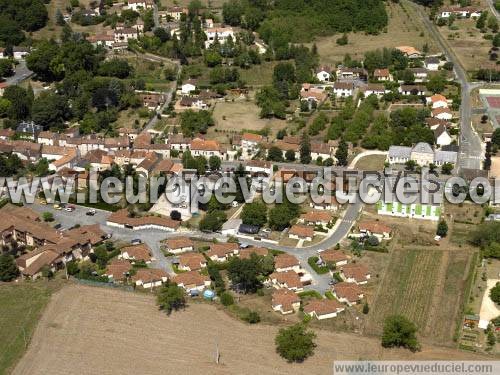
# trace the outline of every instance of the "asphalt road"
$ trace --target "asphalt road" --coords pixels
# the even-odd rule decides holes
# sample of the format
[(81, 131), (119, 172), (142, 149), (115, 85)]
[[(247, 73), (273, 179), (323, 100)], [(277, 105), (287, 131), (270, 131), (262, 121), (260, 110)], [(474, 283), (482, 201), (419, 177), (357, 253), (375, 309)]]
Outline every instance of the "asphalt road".
[(444, 53), (447, 59), (453, 63), (455, 75), (461, 84), (461, 99), (460, 114), (461, 128), (459, 144), (460, 149), (459, 154), (459, 168), (481, 169), (483, 157), (482, 142), (479, 136), (472, 127), (471, 103), (471, 99), (470, 95), (472, 90), (480, 86), (480, 84), (470, 83), (468, 76), (459, 59), (444, 40), (434, 24), (429, 20), (428, 16), (424, 11), (422, 7), (410, 2), (410, 3), (418, 12), (425, 26), (439, 45)]
[(15, 73), (13, 76), (5, 78), (5, 82), (9, 85), (17, 85), (30, 77), (34, 74), (32, 71), (27, 68), (25, 60), (21, 60), (15, 67)]

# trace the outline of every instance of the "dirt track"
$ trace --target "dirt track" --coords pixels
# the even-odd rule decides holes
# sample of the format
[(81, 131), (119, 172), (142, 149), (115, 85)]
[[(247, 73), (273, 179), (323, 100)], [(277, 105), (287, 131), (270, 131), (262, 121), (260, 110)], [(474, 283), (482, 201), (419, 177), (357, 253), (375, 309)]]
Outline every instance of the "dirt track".
[[(379, 340), (342, 333), (318, 332), (316, 354), (302, 364), (287, 364), (275, 352), (273, 339), (278, 328), (262, 325), (250, 326), (235, 320), (212, 306), (201, 304), (192, 304), (183, 312), (177, 312), (168, 317), (157, 310), (150, 296), (105, 289), (79, 286), (67, 286), (54, 295), (37, 328), (27, 352), (15, 369), (14, 374), (175, 374), (183, 373), (196, 374), (320, 374), (331, 373), (333, 359), (479, 359), (480, 357), (468, 353), (442, 348), (424, 347), (423, 351), (414, 355), (405, 350), (384, 350), (380, 347)], [(215, 346), (216, 341), (220, 347), (221, 365), (214, 364)]]

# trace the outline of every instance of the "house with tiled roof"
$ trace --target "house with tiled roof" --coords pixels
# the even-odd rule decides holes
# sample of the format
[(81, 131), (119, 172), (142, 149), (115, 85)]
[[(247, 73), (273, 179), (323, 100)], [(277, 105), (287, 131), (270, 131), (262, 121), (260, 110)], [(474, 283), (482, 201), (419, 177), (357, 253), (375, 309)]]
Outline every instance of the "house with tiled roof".
[(378, 221), (369, 221), (365, 220), (358, 223), (359, 232), (368, 236), (373, 235), (378, 237), (382, 239), (388, 239), (391, 237), (392, 229), (391, 227), (384, 224)]
[(186, 237), (174, 237), (176, 238), (171, 238), (165, 241), (167, 251), (170, 253), (175, 254), (179, 254), (191, 251), (195, 250), (194, 249), (194, 243), (190, 238)]
[(172, 232), (177, 230), (181, 223), (166, 217), (156, 216), (150, 216), (130, 217), (127, 209), (121, 209), (111, 214), (107, 219), (107, 225), (117, 227), (135, 230), (146, 229), (157, 229)]
[(438, 119), (443, 120), (449, 121), (450, 120), (453, 118), (453, 114), (452, 113), (448, 108), (439, 107), (434, 109), (431, 112), (431, 116)]
[(314, 228), (310, 227), (311, 226), (300, 225), (296, 224), (291, 227), (288, 233), (289, 234), (289, 238), (297, 239), (299, 240), (312, 241), (312, 240), (314, 236)]
[(269, 250), (267, 248), (261, 247), (247, 247), (249, 248), (239, 250), (239, 257), (242, 259), (248, 259), (253, 255), (251, 254), (255, 254), (259, 256), (266, 256), (269, 254)]
[(148, 268), (139, 268), (136, 272), (132, 277), (132, 280), (136, 286), (141, 286), (145, 289), (147, 289), (161, 286), (163, 283), (167, 282), (168, 278), (168, 274), (162, 269)]
[(295, 293), (287, 289), (278, 289), (272, 292), (272, 306), (273, 310), (279, 312), (284, 315), (287, 314), (291, 314), (299, 310), (301, 301), (300, 297)]
[(299, 222), (304, 223), (307, 225), (326, 225), (330, 223), (332, 219), (332, 215), (330, 212), (326, 211), (309, 211), (309, 212), (302, 214), (299, 219)]
[(217, 156), (221, 158), (225, 156), (226, 152), (220, 145), (216, 140), (205, 140), (200, 138), (196, 138), (191, 141), (190, 145), (190, 149), (193, 156), (203, 156), (208, 158), (211, 156)]
[(357, 285), (353, 283), (340, 282), (332, 286), (332, 293), (340, 302), (345, 303), (349, 306), (355, 305), (360, 302), (363, 297), (364, 299), (364, 293), (362, 289)]
[(179, 270), (186, 271), (192, 271), (199, 270), (207, 266), (207, 262), (205, 258), (202, 254), (194, 252), (188, 252), (179, 256), (179, 262), (178, 266)]
[(263, 142), (263, 136), (258, 134), (245, 132), (242, 136), (241, 139), (241, 147), (246, 150), (255, 150), (259, 144)]
[(322, 320), (336, 317), (339, 313), (345, 310), (345, 307), (336, 300), (324, 299), (319, 300), (313, 299), (308, 302), (304, 307), (304, 313), (311, 317), (315, 317), (319, 320)]
[(142, 262), (149, 263), (152, 261), (150, 248), (146, 244), (142, 243), (136, 245), (126, 246), (120, 249), (120, 253), (118, 257), (120, 259), (124, 259), (132, 261), (137, 261)]
[(366, 284), (371, 277), (369, 270), (365, 266), (358, 264), (351, 263), (341, 267), (340, 274), (343, 280), (349, 283), (354, 283), (360, 285)]
[(332, 71), (331, 67), (326, 65), (322, 65), (317, 68), (315, 72), (316, 76), (317, 79), (321, 82), (329, 82), (331, 79), (331, 75)]
[(227, 261), (231, 257), (237, 255), (239, 251), (239, 247), (238, 243), (233, 243), (230, 242), (226, 243), (218, 243), (210, 245), (210, 249), (206, 252), (206, 256), (213, 261), (218, 262), (223, 262)]
[(355, 87), (353, 82), (343, 82), (337, 81), (334, 83), (333, 90), (334, 94), (338, 97), (349, 97), (353, 95)]
[(383, 69), (375, 69), (374, 72), (373, 77), (378, 81), (393, 81), (393, 78), (389, 71), (389, 69), (385, 68)]
[(328, 250), (319, 251), (318, 253), (318, 257), (321, 263), (326, 265), (330, 264), (335, 266), (336, 267), (342, 266), (347, 264), (349, 259), (349, 257), (341, 251), (339, 250), (332, 249), (328, 249)]
[(193, 290), (202, 291), (206, 288), (210, 287), (211, 283), (209, 276), (202, 275), (197, 271), (191, 271), (178, 274), (172, 280), (180, 287), (186, 290), (188, 293)]
[(283, 272), (274, 272), (268, 276), (267, 283), (277, 289), (285, 288), (292, 291), (298, 292), (302, 291), (304, 286), (298, 273), (291, 271), (287, 271)]
[(126, 281), (130, 274), (132, 267), (131, 263), (125, 260), (115, 260), (108, 264), (103, 275), (107, 277), (115, 282), (121, 282)]
[(282, 253), (284, 254), (280, 254), (275, 257), (275, 268), (276, 272), (283, 272), (292, 270), (297, 273), (301, 272), (300, 262), (299, 261), (296, 257), (292, 255), (287, 253)]

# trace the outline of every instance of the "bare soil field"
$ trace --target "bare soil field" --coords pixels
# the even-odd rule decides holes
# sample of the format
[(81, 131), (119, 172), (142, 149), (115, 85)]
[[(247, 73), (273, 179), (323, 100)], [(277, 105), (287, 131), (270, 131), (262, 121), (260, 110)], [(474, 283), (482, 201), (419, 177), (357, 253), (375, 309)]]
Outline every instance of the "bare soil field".
[[(260, 324), (251, 326), (235, 320), (213, 306), (193, 303), (185, 310), (167, 316), (156, 309), (152, 296), (102, 288), (75, 286), (67, 286), (54, 295), (39, 323), (27, 352), (14, 370), (13, 374), (95, 374), (117, 374), (130, 373), (153, 374), (176, 374), (187, 371), (191, 374), (322, 374), (331, 372), (332, 361), (336, 359), (357, 359), (362, 358), (385, 359), (479, 359), (484, 357), (452, 349), (424, 346), (422, 351), (414, 354), (406, 350), (395, 349), (387, 350), (381, 347), (378, 339), (349, 334), (317, 331), (317, 346), (314, 356), (301, 364), (288, 364), (275, 353), (274, 338), (279, 327)], [(217, 343), (220, 351), (220, 364), (214, 364), (215, 347)]]
[(412, 8), (403, 1), (401, 5), (388, 2), (387, 11), (389, 18), (389, 24), (387, 28), (387, 32), (383, 32), (378, 35), (366, 35), (362, 33), (348, 33), (348, 44), (344, 46), (337, 45), (336, 40), (341, 36), (339, 35), (318, 38), (315, 42), (318, 48), (322, 63), (333, 64), (337, 62), (342, 61), (345, 54), (349, 54), (355, 59), (361, 58), (365, 52), (379, 48), (393, 48), (397, 46), (406, 45), (413, 46), (420, 51), (426, 42), (429, 47), (429, 52), (438, 52), (438, 49), (420, 19), (415, 13)]

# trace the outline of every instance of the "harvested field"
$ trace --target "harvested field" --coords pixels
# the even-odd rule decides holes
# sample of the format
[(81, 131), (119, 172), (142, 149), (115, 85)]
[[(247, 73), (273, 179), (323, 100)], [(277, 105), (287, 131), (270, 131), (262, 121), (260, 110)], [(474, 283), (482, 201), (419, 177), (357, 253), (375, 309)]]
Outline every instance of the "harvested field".
[[(279, 358), (274, 349), (274, 337), (279, 327), (260, 324), (250, 326), (235, 320), (213, 306), (193, 303), (184, 311), (167, 316), (155, 308), (153, 299), (148, 295), (101, 288), (77, 286), (68, 286), (53, 296), (37, 328), (27, 353), (15, 369), (14, 374), (49, 374), (87, 373), (114, 374), (132, 373), (151, 374), (179, 373), (188, 371), (192, 374), (323, 374), (331, 371), (332, 361), (336, 359), (357, 359), (361, 358), (388, 359), (476, 359), (484, 357), (451, 349), (424, 346), (422, 351), (414, 354), (406, 350), (386, 350), (381, 347), (378, 339), (368, 338), (357, 335), (317, 331), (317, 346), (314, 357), (301, 364), (290, 364)], [(219, 346), (222, 363), (215, 365), (214, 359), (216, 342)], [(350, 343), (345, 346), (338, 343)]]
[(421, 50), (425, 43), (427, 43), (431, 52), (439, 52), (425, 27), (410, 5), (403, 1), (399, 4), (388, 2), (387, 11), (389, 18), (389, 24), (386, 32), (383, 32), (378, 35), (367, 35), (363, 33), (348, 33), (348, 44), (344, 46), (336, 45), (336, 41), (341, 35), (317, 38), (316, 42), (322, 63), (333, 64), (342, 60), (345, 54), (349, 54), (354, 58), (358, 59), (362, 57), (366, 51), (387, 47), (392, 48), (403, 45), (409, 45)]

